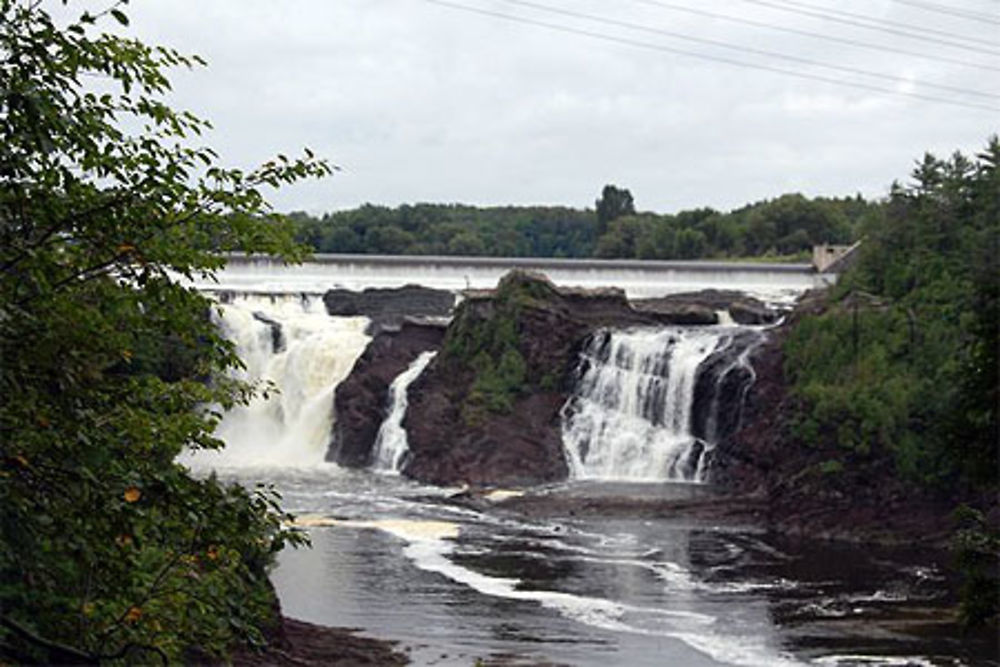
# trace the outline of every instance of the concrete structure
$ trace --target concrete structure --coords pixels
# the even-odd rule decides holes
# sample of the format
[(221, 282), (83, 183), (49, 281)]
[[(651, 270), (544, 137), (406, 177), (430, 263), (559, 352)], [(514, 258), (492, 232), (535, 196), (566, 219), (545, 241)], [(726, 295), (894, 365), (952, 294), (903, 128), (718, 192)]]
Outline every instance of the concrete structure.
[(612, 287), (623, 289), (630, 298), (654, 297), (708, 288), (739, 290), (767, 300), (791, 300), (805, 290), (829, 285), (836, 281), (836, 275), (816, 271), (811, 264), (783, 264), (706, 261), (667, 261), (435, 256), (317, 255), (301, 265), (289, 266), (266, 256), (249, 257), (234, 255), (213, 282), (196, 281), (196, 286), (207, 291), (248, 291), (273, 294), (279, 293), (321, 294), (331, 288), (399, 287), (410, 283), (455, 291), (494, 288), (502, 275), (515, 268), (543, 273), (558, 286), (587, 288)]
[(861, 244), (860, 240), (851, 245), (832, 245), (826, 244), (813, 246), (812, 257), (812, 265), (818, 273), (843, 273), (854, 260), (856, 251)]

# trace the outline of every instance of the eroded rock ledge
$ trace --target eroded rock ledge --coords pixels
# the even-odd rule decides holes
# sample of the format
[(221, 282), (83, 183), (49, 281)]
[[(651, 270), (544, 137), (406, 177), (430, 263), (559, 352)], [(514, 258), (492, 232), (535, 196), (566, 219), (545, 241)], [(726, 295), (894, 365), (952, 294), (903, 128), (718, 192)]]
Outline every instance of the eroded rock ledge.
[(752, 325), (768, 324), (777, 320), (780, 313), (770, 308), (764, 302), (738, 291), (706, 289), (695, 292), (682, 293), (651, 299), (640, 299), (632, 301), (632, 306), (638, 311), (650, 314), (666, 323), (675, 324), (714, 324), (718, 322), (717, 311), (727, 311), (737, 324)]

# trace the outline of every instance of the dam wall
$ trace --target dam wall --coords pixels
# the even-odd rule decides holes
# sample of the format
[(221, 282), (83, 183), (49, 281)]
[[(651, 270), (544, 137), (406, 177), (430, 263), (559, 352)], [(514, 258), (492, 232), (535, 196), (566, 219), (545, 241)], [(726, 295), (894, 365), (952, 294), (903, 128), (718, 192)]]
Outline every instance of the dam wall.
[(739, 290), (769, 301), (784, 301), (793, 299), (807, 289), (824, 287), (836, 282), (836, 274), (817, 272), (811, 264), (741, 263), (737, 262), (568, 259), (488, 257), (352, 255), (318, 254), (300, 265), (288, 265), (268, 256), (231, 255), (226, 268), (216, 274), (217, 282), (198, 281), (194, 285), (208, 291), (227, 291), (264, 294), (319, 294), (336, 287), (358, 290), (370, 287), (396, 287), (411, 284), (456, 291), (494, 287), (502, 275), (514, 268), (543, 273), (558, 286), (587, 288), (616, 287), (624, 290), (629, 298), (647, 298), (704, 289)]

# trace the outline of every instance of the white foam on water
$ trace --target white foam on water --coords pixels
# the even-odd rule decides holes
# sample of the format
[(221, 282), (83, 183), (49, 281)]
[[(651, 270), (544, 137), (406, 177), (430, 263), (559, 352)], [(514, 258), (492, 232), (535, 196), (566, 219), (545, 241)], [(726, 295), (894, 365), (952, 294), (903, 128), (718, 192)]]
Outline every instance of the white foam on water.
[[(871, 656), (860, 654), (842, 654), (818, 657), (812, 660), (812, 664), (821, 665), (830, 665), (836, 667), (935, 667), (937, 663), (924, 657), (916, 656)], [(955, 661), (950, 664), (957, 666), (968, 664), (963, 661)]]
[(732, 327), (736, 325), (736, 323), (733, 319), (728, 309), (715, 310), (718, 318), (717, 326)]
[(801, 667), (807, 664), (787, 654), (778, 653), (757, 635), (727, 635), (708, 633), (696, 633), (683, 632), (670, 635), (720, 662), (741, 667)]

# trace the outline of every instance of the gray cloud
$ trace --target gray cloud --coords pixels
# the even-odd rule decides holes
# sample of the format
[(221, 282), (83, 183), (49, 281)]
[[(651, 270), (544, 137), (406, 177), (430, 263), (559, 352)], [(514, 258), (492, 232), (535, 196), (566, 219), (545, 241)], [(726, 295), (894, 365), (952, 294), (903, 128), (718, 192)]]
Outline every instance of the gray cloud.
[[(370, 202), (458, 201), (478, 204), (543, 203), (590, 206), (605, 182), (630, 187), (640, 208), (663, 211), (702, 205), (725, 208), (794, 190), (816, 195), (882, 194), (893, 179), (903, 177), (922, 152), (976, 151), (997, 127), (1000, 114), (843, 87), (470, 14), (419, 0), (300, 0), (279, 3), (260, 0), (163, 0), (131, 6), (133, 26), (142, 38), (206, 56), (209, 68), (175, 75), (174, 103), (211, 119), (217, 127), (209, 139), (227, 162), (249, 167), (279, 152), (291, 153), (307, 146), (342, 166), (345, 172), (327, 181), (296, 186), (273, 197), (278, 208), (324, 211)], [(925, 81), (1000, 93), (1000, 73), (856, 48), (694, 16), (635, 1), (538, 0), (542, 3), (670, 31), (899, 76), (909, 82), (891, 83), (812, 68), (537, 11), (494, 0), (454, 0), (462, 4), (663, 46), (935, 96), (1000, 105), (1000, 100), (966, 98), (922, 86)], [(833, 24), (804, 16), (778, 12), (740, 0), (673, 0), (674, 4), (1000, 67), (1000, 58)], [(814, 4), (996, 40), (996, 26), (955, 20), (889, 2), (810, 0)], [(965, 0), (969, 9), (996, 10), (980, 0)]]

